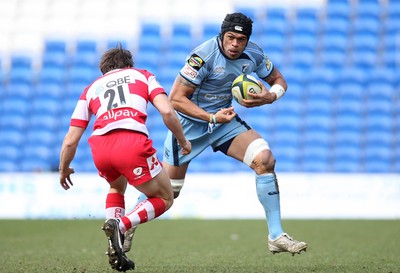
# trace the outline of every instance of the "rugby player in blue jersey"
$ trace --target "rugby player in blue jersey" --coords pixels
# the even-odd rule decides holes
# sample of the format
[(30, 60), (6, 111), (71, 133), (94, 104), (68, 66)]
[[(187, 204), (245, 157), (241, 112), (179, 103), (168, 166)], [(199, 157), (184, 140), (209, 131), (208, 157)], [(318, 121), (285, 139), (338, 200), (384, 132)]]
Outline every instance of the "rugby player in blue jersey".
[[(242, 73), (249, 74), (254, 73), (269, 85), (268, 90), (261, 81), (262, 93), (252, 95), (252, 99), (244, 101), (244, 106), (250, 108), (273, 103), (283, 96), (287, 89), (287, 83), (277, 67), (269, 60), (267, 56), (259, 46), (249, 40), (252, 33), (252, 19), (241, 13), (227, 14), (221, 26), (221, 32), (216, 36), (206, 41), (194, 49), (188, 56), (174, 83), (170, 95), (170, 99), (179, 116), (185, 135), (192, 144), (192, 153), (184, 155), (179, 153), (180, 147), (176, 139), (170, 131), (167, 135), (164, 146), (164, 160), (163, 164), (170, 176), (175, 198), (178, 196), (184, 184), (185, 177), (190, 161), (194, 159), (210, 145), (215, 152), (221, 152), (244, 163), (254, 170), (258, 198), (265, 211), (269, 234), (268, 239), (269, 250), (273, 253), (288, 252), (293, 255), (304, 250), (308, 247), (307, 243), (295, 240), (284, 231), (281, 222), (280, 200), (278, 184), (274, 169), (276, 161), (267, 142), (261, 136), (236, 114), (232, 105), (231, 85), (234, 79)], [(130, 249), (131, 237), (126, 233), (126, 250)]]

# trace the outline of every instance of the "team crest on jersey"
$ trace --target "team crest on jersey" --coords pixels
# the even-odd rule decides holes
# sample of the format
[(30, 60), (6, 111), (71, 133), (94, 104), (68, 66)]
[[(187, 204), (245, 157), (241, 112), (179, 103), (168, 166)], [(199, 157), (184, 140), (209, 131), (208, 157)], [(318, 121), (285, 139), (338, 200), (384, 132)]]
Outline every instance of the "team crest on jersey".
[(203, 59), (196, 54), (192, 54), (189, 59), (188, 62), (189, 66), (195, 69), (195, 70), (199, 70), (204, 64), (205, 63)]
[(143, 171), (142, 167), (138, 167), (136, 168), (132, 171), (136, 176), (141, 176)]
[(271, 62), (267, 56), (266, 61), (266, 66), (267, 70), (270, 70), (271, 68)]
[(242, 65), (242, 73), (245, 74), (246, 74), (247, 71), (250, 65), (251, 64), (246, 64)]

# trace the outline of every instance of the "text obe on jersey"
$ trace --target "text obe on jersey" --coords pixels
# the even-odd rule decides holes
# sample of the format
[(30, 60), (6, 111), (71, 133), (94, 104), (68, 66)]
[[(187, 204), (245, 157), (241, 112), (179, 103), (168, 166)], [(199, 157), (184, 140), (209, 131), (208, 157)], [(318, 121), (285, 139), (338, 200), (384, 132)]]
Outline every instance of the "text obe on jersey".
[(130, 80), (130, 76), (124, 76), (126, 77), (116, 79), (116, 80), (111, 81), (107, 83), (106, 82), (106, 87), (113, 87), (117, 85), (120, 85), (125, 83), (129, 83), (131, 82)]
[[(113, 80), (106, 83), (106, 87), (111, 88), (117, 86), (119, 86), (125, 83), (131, 83), (130, 76), (126, 76), (122, 78), (118, 78), (115, 80)], [(96, 89), (95, 93), (97, 97), (98, 96), (104, 92), (105, 90), (104, 86), (100, 86)]]

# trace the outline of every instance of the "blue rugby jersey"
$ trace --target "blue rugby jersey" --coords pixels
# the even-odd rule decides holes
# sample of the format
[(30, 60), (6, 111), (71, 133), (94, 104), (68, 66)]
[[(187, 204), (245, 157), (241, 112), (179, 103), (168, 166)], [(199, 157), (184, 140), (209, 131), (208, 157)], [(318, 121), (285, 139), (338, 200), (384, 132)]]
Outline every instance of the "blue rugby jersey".
[(180, 75), (197, 86), (197, 87), (190, 100), (201, 108), (208, 112), (213, 113), (217, 112), (222, 108), (226, 108), (232, 106), (232, 99), (231, 86), (234, 79), (242, 73), (248, 74), (255, 73), (260, 78), (266, 78), (272, 71), (274, 66), (267, 56), (258, 45), (250, 41), (242, 54), (238, 59), (230, 60), (223, 55), (222, 50), (218, 42), (218, 36), (214, 36), (197, 47), (187, 56), (185, 64), (180, 71)]

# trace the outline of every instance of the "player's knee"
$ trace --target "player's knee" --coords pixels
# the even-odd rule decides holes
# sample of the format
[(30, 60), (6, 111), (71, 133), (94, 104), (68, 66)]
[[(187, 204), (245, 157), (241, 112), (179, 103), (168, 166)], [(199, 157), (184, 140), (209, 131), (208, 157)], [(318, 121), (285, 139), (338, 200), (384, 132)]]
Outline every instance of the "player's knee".
[(270, 150), (263, 150), (257, 155), (253, 161), (254, 170), (255, 170), (257, 174), (268, 173), (266, 172), (270, 173), (274, 172), (274, 171), (276, 160)]

